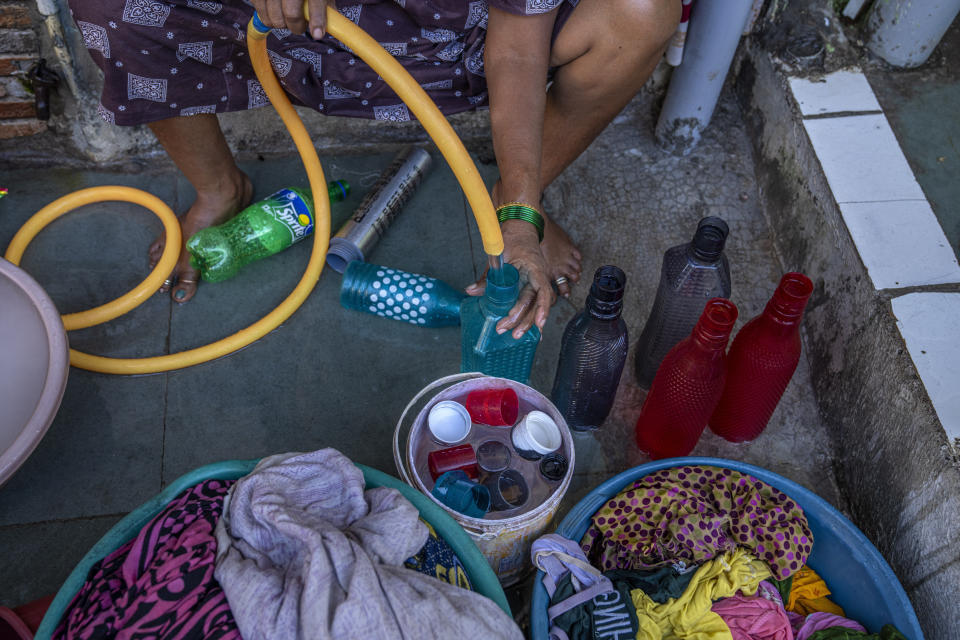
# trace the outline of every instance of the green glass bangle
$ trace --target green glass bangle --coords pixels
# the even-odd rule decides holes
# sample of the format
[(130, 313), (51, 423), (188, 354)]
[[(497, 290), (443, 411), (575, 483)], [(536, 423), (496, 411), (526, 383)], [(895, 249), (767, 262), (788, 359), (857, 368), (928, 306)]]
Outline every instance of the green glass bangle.
[(499, 223), (503, 223), (507, 220), (521, 220), (531, 223), (537, 230), (539, 241), (543, 242), (545, 222), (543, 217), (538, 210), (530, 206), (519, 203), (508, 203), (497, 208), (496, 211)]

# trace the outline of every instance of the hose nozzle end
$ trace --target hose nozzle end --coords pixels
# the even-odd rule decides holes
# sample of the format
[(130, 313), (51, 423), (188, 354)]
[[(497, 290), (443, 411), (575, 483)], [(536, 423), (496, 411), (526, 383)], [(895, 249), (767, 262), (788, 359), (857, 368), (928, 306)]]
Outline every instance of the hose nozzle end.
[(258, 33), (263, 35), (267, 35), (272, 29), (263, 23), (259, 17), (258, 13), (255, 11), (251, 20), (251, 24), (254, 30)]

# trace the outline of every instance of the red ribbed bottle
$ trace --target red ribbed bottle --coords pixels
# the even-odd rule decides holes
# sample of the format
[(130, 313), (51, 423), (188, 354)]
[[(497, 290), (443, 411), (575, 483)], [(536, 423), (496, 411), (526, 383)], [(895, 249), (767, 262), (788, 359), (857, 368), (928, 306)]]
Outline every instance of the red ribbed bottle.
[(784, 275), (764, 311), (743, 326), (732, 343), (728, 357), (728, 375), (723, 395), (709, 422), (710, 429), (719, 436), (734, 442), (745, 442), (757, 438), (765, 428), (782, 396), (799, 362), (802, 347), (799, 331), (802, 314), (813, 289), (812, 281), (801, 273), (792, 272)]
[(638, 447), (655, 459), (688, 455), (695, 446), (718, 402), (723, 391), (727, 368), (725, 352), (729, 337), (738, 314), (737, 307), (727, 299), (715, 298), (708, 301), (690, 336), (681, 341), (670, 350), (657, 371), (637, 422), (635, 433)]

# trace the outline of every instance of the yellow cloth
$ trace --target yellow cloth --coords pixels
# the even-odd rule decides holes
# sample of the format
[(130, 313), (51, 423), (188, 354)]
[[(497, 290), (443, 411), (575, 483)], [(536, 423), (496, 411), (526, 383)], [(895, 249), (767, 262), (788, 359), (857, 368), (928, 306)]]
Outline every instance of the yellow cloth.
[(639, 589), (631, 592), (638, 622), (637, 640), (732, 640), (731, 632), (720, 616), (711, 611), (712, 601), (735, 595), (739, 590), (745, 595), (756, 594), (759, 582), (772, 575), (767, 565), (742, 549), (737, 549), (707, 561), (697, 570), (688, 586), (680, 597), (659, 605)]
[(788, 601), (785, 606), (786, 610), (805, 616), (815, 612), (825, 612), (837, 615), (841, 617), (846, 617), (843, 609), (827, 598), (831, 593), (826, 584), (812, 569), (805, 565), (793, 575)]

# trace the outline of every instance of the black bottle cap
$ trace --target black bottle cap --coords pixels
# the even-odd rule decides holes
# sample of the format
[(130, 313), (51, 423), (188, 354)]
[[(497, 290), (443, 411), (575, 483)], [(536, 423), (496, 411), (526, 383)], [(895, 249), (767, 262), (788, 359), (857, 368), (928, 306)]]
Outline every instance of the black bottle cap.
[(691, 244), (697, 258), (707, 261), (715, 261), (719, 259), (722, 253), (729, 230), (727, 223), (719, 217), (711, 216), (700, 220), (694, 237)]
[(548, 480), (554, 482), (562, 480), (566, 473), (568, 468), (568, 460), (563, 454), (557, 453), (553, 453), (545, 455), (540, 463), (539, 468), (541, 475)]
[(607, 318), (616, 317), (621, 313), (626, 279), (626, 275), (619, 267), (612, 265), (603, 265), (596, 270), (587, 300), (587, 306), (594, 315)]

